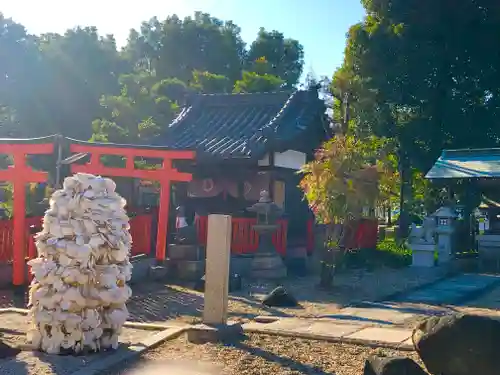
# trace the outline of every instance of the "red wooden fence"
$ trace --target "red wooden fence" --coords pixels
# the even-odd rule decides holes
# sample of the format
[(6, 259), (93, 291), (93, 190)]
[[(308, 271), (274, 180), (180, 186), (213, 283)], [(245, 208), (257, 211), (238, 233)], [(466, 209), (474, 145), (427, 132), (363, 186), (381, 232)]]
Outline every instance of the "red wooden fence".
[[(133, 238), (132, 255), (143, 254), (149, 254), (151, 249), (152, 215), (138, 215), (131, 218), (130, 223), (130, 232)], [(10, 263), (13, 258), (13, 220), (0, 220), (0, 263)], [(31, 217), (26, 219), (26, 239), (27, 249), (24, 250), (25, 257), (31, 258), (36, 257), (36, 250), (33, 246), (33, 241), (28, 228), (33, 225), (37, 227), (41, 227), (42, 217)]]
[[(236, 218), (232, 217), (232, 236), (231, 249), (233, 254), (247, 254), (255, 252), (258, 247), (259, 235), (251, 228), (256, 222), (256, 218)], [(287, 242), (287, 230), (288, 222), (285, 218), (277, 221), (278, 227), (277, 231), (273, 235), (273, 243), (276, 249), (280, 254), (285, 255)], [(208, 216), (201, 216), (196, 219), (196, 224), (198, 236), (198, 240), (201, 245), (206, 245), (207, 238)]]

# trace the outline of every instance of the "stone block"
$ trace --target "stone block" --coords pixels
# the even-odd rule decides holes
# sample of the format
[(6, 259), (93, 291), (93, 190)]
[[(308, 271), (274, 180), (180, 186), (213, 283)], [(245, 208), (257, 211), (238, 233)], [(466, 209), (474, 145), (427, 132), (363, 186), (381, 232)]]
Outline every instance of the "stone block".
[(240, 275), (245, 278), (250, 276), (252, 266), (253, 256), (248, 256), (245, 255), (241, 256), (231, 256), (230, 263), (230, 274), (236, 274)]
[(252, 267), (253, 269), (264, 270), (269, 270), (271, 269), (283, 267), (283, 261), (280, 256), (276, 254), (267, 255), (263, 255), (257, 254), (253, 259), (252, 263)]
[(139, 254), (141, 255), (134, 256), (130, 258), (130, 261), (133, 266), (132, 275), (130, 282), (132, 284), (143, 281), (150, 276), (150, 269), (156, 265), (156, 259), (148, 256), (144, 254)]
[(197, 245), (175, 244), (170, 244), (168, 248), (168, 258), (172, 260), (180, 260), (193, 261), (204, 260), (205, 256), (203, 249)]
[(233, 340), (243, 336), (243, 329), (240, 323), (229, 323), (227, 324), (213, 325), (201, 324), (193, 326), (188, 329), (186, 333), (188, 341), (192, 343), (199, 344), (219, 342), (229, 340)]
[(286, 268), (283, 266), (277, 269), (255, 269), (251, 270), (251, 275), (250, 273), (251, 278), (256, 279), (270, 279), (268, 280), (282, 279), (287, 277), (287, 272)]
[(412, 251), (412, 267), (424, 267), (428, 268), (430, 267), (434, 267), (435, 263), (434, 258), (435, 244), (409, 244)]
[(347, 339), (357, 340), (371, 342), (377, 342), (395, 345), (400, 344), (407, 340), (411, 337), (412, 331), (408, 329), (398, 328), (372, 327), (368, 327), (346, 336)]
[(154, 281), (165, 281), (168, 275), (168, 268), (164, 266), (160, 266), (156, 265), (157, 266), (151, 266), (149, 269), (149, 278)]
[(167, 262), (170, 277), (177, 278), (183, 281), (196, 281), (203, 277), (205, 273), (205, 260), (192, 261), (178, 260), (174, 260), (168, 259)]
[(389, 357), (371, 356), (366, 360), (363, 375), (426, 375), (426, 372), (415, 362), (412, 359), (404, 357)]

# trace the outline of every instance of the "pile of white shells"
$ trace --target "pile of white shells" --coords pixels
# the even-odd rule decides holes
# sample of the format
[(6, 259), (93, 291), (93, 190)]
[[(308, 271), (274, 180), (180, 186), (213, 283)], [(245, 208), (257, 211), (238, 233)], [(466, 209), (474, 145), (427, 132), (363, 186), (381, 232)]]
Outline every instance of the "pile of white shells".
[(126, 283), (131, 277), (132, 266), (128, 260), (132, 241), (129, 231), (129, 219), (124, 209), (126, 201), (115, 192), (116, 185), (111, 179), (80, 173), (64, 180), (63, 189), (54, 192), (50, 200), (50, 207), (45, 213), (42, 231), (35, 236), (39, 257), (28, 262), (34, 277), (29, 292), (30, 322), (27, 339), (31, 345), (47, 353), (76, 353), (117, 347), (119, 333), (128, 316), (126, 302), (131, 296), (131, 290)]

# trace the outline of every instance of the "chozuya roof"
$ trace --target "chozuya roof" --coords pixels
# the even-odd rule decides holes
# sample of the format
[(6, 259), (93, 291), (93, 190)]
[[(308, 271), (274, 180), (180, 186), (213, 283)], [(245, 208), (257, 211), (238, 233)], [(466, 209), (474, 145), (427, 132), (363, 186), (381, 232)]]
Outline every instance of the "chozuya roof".
[(164, 136), (160, 137), (160, 141), (163, 146), (179, 149), (196, 149), (198, 156), (215, 156), (225, 158), (261, 158), (268, 150), (270, 141), (281, 143), (295, 139), (323, 114), (325, 109), (323, 101), (318, 98), (317, 88), (306, 90), (243, 94), (206, 94), (193, 96), (189, 103), (169, 126)]
[(451, 150), (445, 150), (425, 177), (429, 179), (447, 179), (460, 178), (464, 179), (477, 178), (500, 178), (500, 149), (493, 149), (473, 149)]

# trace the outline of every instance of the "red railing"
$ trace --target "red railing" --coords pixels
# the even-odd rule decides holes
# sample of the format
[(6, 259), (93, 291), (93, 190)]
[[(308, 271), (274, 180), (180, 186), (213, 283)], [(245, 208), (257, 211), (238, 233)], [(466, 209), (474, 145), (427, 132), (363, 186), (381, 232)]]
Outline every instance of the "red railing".
[[(247, 254), (255, 252), (258, 247), (259, 236), (251, 227), (256, 224), (256, 218), (236, 218), (232, 217), (232, 236), (231, 249), (233, 254)], [(277, 230), (273, 235), (273, 243), (276, 249), (280, 254), (285, 255), (287, 242), (287, 230), (288, 222), (286, 219), (282, 219), (277, 222), (279, 226)], [(201, 216), (197, 218), (196, 223), (199, 245), (206, 245), (207, 238), (208, 216)]]
[(150, 214), (144, 214), (135, 216), (130, 219), (130, 232), (133, 241), (132, 246), (131, 253), (132, 255), (145, 254), (150, 254), (152, 245), (152, 222), (153, 216)]
[(377, 245), (378, 231), (378, 221), (374, 220), (364, 219), (359, 221), (357, 225), (356, 231), (351, 243), (347, 244), (349, 248), (358, 249), (375, 249)]
[[(143, 254), (149, 254), (151, 250), (152, 215), (146, 214), (132, 217), (130, 221), (130, 232), (132, 236), (133, 242), (131, 253), (132, 255)], [(13, 220), (0, 220), (0, 263), (8, 263), (12, 261), (13, 257)], [(26, 240), (27, 248), (23, 251), (26, 258), (32, 258), (36, 257), (36, 249), (33, 242), (32, 236), (29, 231), (29, 227), (33, 225), (37, 227), (41, 227), (42, 217), (31, 217), (26, 219)]]

